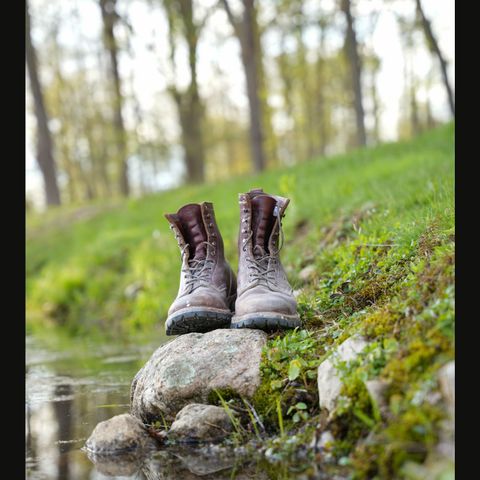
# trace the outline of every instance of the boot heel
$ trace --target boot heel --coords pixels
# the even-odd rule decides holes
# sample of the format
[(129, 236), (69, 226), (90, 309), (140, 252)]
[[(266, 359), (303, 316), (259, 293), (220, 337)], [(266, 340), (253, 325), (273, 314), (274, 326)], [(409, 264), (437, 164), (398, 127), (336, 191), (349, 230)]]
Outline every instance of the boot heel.
[(244, 315), (241, 317), (232, 317), (231, 328), (241, 328), (260, 329), (266, 331), (272, 331), (297, 328), (302, 326), (301, 320), (298, 316), (292, 315), (280, 315), (273, 313), (263, 313)]
[(229, 329), (231, 324), (232, 312), (217, 310), (195, 309), (191, 309), (177, 312), (168, 318), (165, 324), (165, 328), (167, 336), (174, 335), (178, 335), (195, 332), (202, 333), (221, 328)]

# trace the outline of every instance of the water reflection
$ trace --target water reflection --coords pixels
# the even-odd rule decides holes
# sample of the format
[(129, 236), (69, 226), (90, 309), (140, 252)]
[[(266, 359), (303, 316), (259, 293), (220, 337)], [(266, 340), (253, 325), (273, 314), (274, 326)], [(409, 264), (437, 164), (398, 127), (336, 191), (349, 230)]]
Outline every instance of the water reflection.
[[(90, 479), (94, 480), (109, 478), (99, 472), (81, 449), (97, 423), (118, 414), (128, 411), (129, 391), (131, 379), (159, 344), (149, 344), (87, 345), (83, 348), (68, 351), (49, 349), (30, 338), (27, 341), (26, 375), (26, 477), (30, 480), (79, 480)], [(144, 479), (143, 473), (131, 478)]]
[(71, 423), (72, 419), (72, 407), (73, 403), (72, 386), (67, 384), (60, 384), (55, 387), (55, 394), (56, 400), (53, 404), (58, 429), (57, 430), (58, 460), (57, 461), (58, 466), (57, 475), (58, 480), (69, 480), (69, 467), (68, 456), (63, 454), (68, 452), (67, 446), (72, 438), (71, 435), (72, 427)]
[(98, 471), (110, 478), (144, 478), (148, 480), (175, 480), (179, 479), (188, 480), (223, 480), (268, 479), (267, 475), (253, 463), (249, 464), (244, 458), (236, 457), (233, 450), (219, 446), (191, 447), (181, 448), (177, 447), (163, 450), (140, 457), (132, 453), (113, 456), (102, 456), (88, 453), (90, 460), (95, 464)]

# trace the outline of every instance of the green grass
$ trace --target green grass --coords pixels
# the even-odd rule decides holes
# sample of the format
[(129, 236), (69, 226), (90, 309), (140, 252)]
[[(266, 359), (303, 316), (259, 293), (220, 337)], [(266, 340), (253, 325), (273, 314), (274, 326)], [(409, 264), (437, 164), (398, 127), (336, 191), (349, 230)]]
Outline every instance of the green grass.
[[(182, 188), (138, 200), (131, 200), (110, 205), (104, 212), (101, 205), (91, 207), (93, 218), (78, 219), (70, 212), (49, 213), (47, 219), (27, 217), (27, 324), (29, 331), (49, 324), (66, 326), (76, 333), (88, 333), (95, 329), (103, 330), (107, 334), (122, 329), (128, 332), (157, 324), (165, 319), (165, 314), (178, 288), (180, 252), (162, 214), (175, 211), (188, 202), (213, 201), (225, 244), (227, 257), (233, 266), (237, 265), (236, 238), (238, 230), (238, 193), (260, 185), (267, 192), (288, 196), (292, 200), (284, 220), (286, 243), (281, 255), (294, 287), (300, 286), (298, 275), (303, 266), (313, 263), (324, 269), (322, 262), (349, 262), (349, 257), (337, 258), (344, 250), (334, 251), (326, 257), (322, 241), (325, 237), (325, 229), (334, 228), (340, 217), (346, 218), (336, 235), (346, 234), (353, 243), (381, 243), (387, 240), (406, 248), (434, 223), (442, 230), (453, 229), (453, 126), (449, 125), (425, 135), (411, 143), (389, 144), (344, 155), (301, 164), (293, 168), (232, 180), (223, 184)], [(356, 232), (350, 219), (368, 203), (374, 204), (371, 214), (360, 221)], [(124, 296), (125, 288), (135, 282), (141, 282), (143, 288), (133, 300)], [(344, 279), (336, 276), (331, 280), (337, 283)]]
[[(146, 198), (90, 207), (82, 220), (73, 209), (27, 218), (27, 331), (44, 332), (53, 327), (77, 334), (119, 335), (137, 333), (162, 324), (178, 288), (180, 252), (162, 213), (173, 212), (188, 202), (212, 201), (225, 244), (226, 257), (237, 268), (238, 193), (261, 186), (266, 191), (292, 199), (284, 220), (285, 242), (281, 257), (297, 297), (305, 329), (270, 338), (262, 364), (262, 384), (252, 403), (270, 435), (276, 436), (269, 449), (289, 463), (320, 424), (335, 433), (333, 472), (341, 471), (352, 478), (397, 478), (403, 466), (424, 462), (438, 441), (439, 426), (446, 413), (443, 404), (427, 400), (439, 389), (434, 376), (442, 364), (454, 358), (454, 125), (448, 124), (410, 141), (354, 151), (349, 154), (311, 161), (280, 171), (271, 171), (255, 177), (236, 178), (222, 184), (182, 188)], [(342, 366), (345, 383), (343, 400), (332, 422), (328, 423), (318, 408), (316, 369), (329, 350), (355, 332), (371, 340), (367, 352), (353, 364)], [(387, 381), (388, 416), (383, 418), (364, 384), (373, 378)], [(134, 298), (125, 297), (125, 288), (138, 281), (142, 288)], [(303, 460), (306, 473), (316, 461), (307, 455)], [(302, 269), (313, 266), (308, 277)], [(289, 442), (277, 439), (287, 434)], [(278, 471), (271, 478), (283, 478)]]

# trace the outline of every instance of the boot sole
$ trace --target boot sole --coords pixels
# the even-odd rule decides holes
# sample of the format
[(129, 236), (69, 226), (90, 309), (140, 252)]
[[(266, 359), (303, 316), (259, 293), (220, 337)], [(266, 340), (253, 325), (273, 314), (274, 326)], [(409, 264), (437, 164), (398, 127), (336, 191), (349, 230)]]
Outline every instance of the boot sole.
[(194, 332), (203, 333), (216, 329), (223, 328), (230, 328), (232, 313), (223, 310), (211, 309), (191, 309), (177, 312), (172, 316), (167, 319), (165, 326), (167, 335), (180, 335)]
[(301, 327), (301, 321), (298, 315), (280, 315), (274, 312), (266, 312), (264, 313), (249, 314), (238, 318), (232, 317), (231, 328), (243, 328), (260, 329), (266, 331), (271, 331), (287, 329), (293, 329), (297, 327)]

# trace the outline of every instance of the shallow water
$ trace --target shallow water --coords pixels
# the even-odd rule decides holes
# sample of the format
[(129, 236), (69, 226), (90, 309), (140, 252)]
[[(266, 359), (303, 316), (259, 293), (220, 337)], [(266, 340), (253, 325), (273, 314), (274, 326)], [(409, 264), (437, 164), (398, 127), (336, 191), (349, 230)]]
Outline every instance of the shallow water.
[[(50, 479), (60, 480), (122, 478), (102, 475), (81, 449), (97, 423), (129, 410), (129, 391), (132, 378), (154, 351), (165, 339), (153, 342), (82, 343), (69, 348), (47, 345), (29, 336), (26, 341), (26, 477), (31, 480)], [(127, 478), (144, 478), (141, 474)]]
[(143, 339), (109, 343), (89, 342), (77, 342), (68, 346), (50, 338), (48, 344), (32, 337), (26, 338), (26, 478), (30, 480), (124, 479), (149, 480), (200, 479), (204, 480), (251, 479), (264, 479), (268, 478), (262, 467), (250, 459), (242, 458), (231, 449), (217, 445), (173, 447), (165, 448), (145, 458), (118, 457), (98, 459), (81, 449), (97, 424), (114, 416), (129, 411), (130, 384), (134, 376), (158, 346), (170, 339), (158, 337), (154, 343), (151, 336), (148, 340)]

